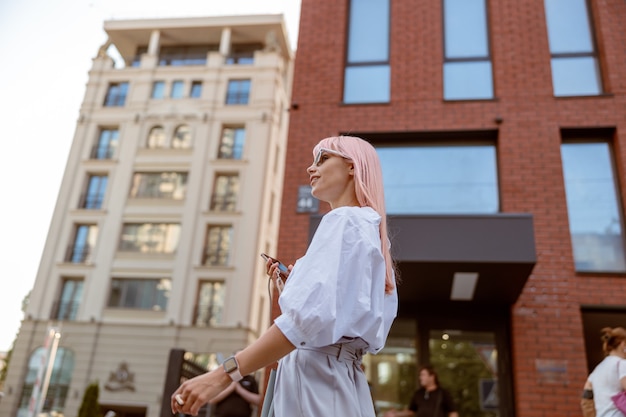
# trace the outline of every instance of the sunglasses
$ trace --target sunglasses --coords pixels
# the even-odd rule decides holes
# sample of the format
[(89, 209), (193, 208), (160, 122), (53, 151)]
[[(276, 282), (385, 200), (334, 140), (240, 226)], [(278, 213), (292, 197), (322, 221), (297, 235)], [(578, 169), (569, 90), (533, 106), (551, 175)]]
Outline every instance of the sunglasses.
[(315, 157), (313, 163), (313, 165), (319, 166), (323, 155), (326, 154), (331, 154), (346, 159), (351, 160), (352, 158), (338, 151), (326, 148), (320, 148)]

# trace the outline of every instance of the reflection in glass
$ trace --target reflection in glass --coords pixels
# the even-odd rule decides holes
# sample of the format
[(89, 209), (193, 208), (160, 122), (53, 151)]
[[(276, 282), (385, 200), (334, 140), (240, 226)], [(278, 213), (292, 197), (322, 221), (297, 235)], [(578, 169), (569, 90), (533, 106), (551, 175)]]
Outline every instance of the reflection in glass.
[(165, 86), (165, 82), (163, 81), (154, 81), (153, 84), (151, 96), (152, 99), (162, 99), (164, 96)]
[(98, 142), (96, 146), (92, 151), (91, 156), (92, 159), (108, 159), (112, 158), (117, 147), (118, 139), (118, 129), (105, 129), (101, 129), (100, 134), (98, 138)]
[(76, 226), (74, 241), (69, 254), (68, 260), (73, 263), (89, 263), (92, 259), (92, 250), (95, 246), (98, 229), (96, 225), (86, 225), (85, 224)]
[(346, 67), (345, 73), (344, 102), (348, 104), (355, 103), (380, 103), (389, 102), (390, 98), (390, 69), (389, 65), (375, 65), (371, 66), (356, 66)]
[(462, 146), (417, 146), (377, 147), (382, 166), (387, 212), (391, 214), (408, 214), (497, 213), (499, 209), (499, 197), (495, 147), (491, 145), (466, 145)]
[(595, 48), (591, 22), (586, 0), (544, 0), (549, 42), (551, 55), (551, 64), (553, 84), (553, 91), (555, 96), (576, 96), (597, 95), (602, 93), (602, 85), (599, 65)]
[(552, 53), (568, 53), (593, 52), (592, 34), (589, 20), (587, 10), (586, 0), (545, 0), (545, 8), (550, 49)]
[(66, 279), (64, 281), (60, 299), (57, 303), (56, 308), (56, 314), (52, 317), (58, 320), (75, 320), (82, 295), (83, 285), (83, 280), (75, 279)]
[(222, 132), (218, 156), (221, 159), (241, 159), (243, 154), (243, 149), (245, 141), (245, 128), (241, 127), (225, 127)]
[(444, 0), (445, 49), (446, 58), (457, 58), (486, 57), (489, 55), (488, 46), (486, 10), (485, 0)]
[(388, 61), (389, 37), (389, 0), (371, 0), (369, 1), (351, 1), (350, 6), (348, 57), (348, 63), (360, 63), (380, 61)]
[(591, 56), (589, 57), (559, 58), (553, 58), (551, 62), (554, 94), (557, 96), (573, 96), (596, 95), (601, 94), (601, 83), (599, 75), (599, 69), (596, 57)]
[(191, 147), (191, 128), (187, 125), (179, 125), (175, 130), (171, 145), (173, 149), (187, 149)]
[(80, 207), (86, 209), (101, 209), (108, 180), (108, 176), (104, 175), (90, 175), (88, 181), (88, 186), (87, 190), (86, 195), (83, 196), (82, 201)]
[(468, 61), (464, 62), (448, 62), (444, 64), (444, 99), (449, 100), (476, 99), (488, 99), (493, 97), (493, 88), (491, 62), (489, 61), (479, 62)]
[(182, 98), (184, 94), (184, 82), (180, 80), (175, 80), (177, 81), (173, 81), (170, 96), (172, 98)]
[(384, 103), (390, 101), (389, 33), (390, 17), (389, 0), (371, 0), (367, 1), (353, 0), (350, 3), (349, 31), (348, 35), (347, 56), (344, 79), (344, 103), (348, 104), (363, 103)]
[(233, 232), (233, 227), (229, 225), (223, 226), (209, 225), (207, 230), (204, 255), (202, 265), (227, 266), (229, 261), (230, 250)]
[(190, 96), (192, 98), (199, 98), (201, 97), (202, 87), (202, 82), (200, 81), (193, 81), (191, 85)]
[(251, 84), (251, 80), (247, 79), (242, 80), (229, 80), (226, 98), (225, 104), (229, 105), (248, 104)]
[(148, 136), (147, 147), (153, 149), (160, 148), (164, 148), (166, 145), (166, 139), (165, 132), (162, 126), (154, 126), (150, 131)]
[[(63, 416), (64, 409), (70, 386), (74, 367), (74, 353), (66, 348), (58, 347), (56, 353), (50, 378), (46, 397), (43, 403), (42, 410), (46, 415), (57, 416)], [(28, 416), (29, 401), (37, 378), (39, 368), (46, 351), (43, 347), (38, 347), (30, 357), (28, 364), (28, 368), (22, 389), (17, 417)]]
[(171, 280), (167, 279), (121, 279), (113, 278), (111, 286), (111, 291), (109, 297), (108, 307), (114, 307), (161, 311), (166, 310), (171, 288)]
[(622, 229), (623, 220), (618, 200), (617, 186), (613, 169), (613, 163), (609, 144), (604, 142), (595, 143), (564, 143), (561, 148), (570, 228), (576, 271), (622, 272), (626, 270)]
[(180, 230), (180, 224), (156, 223), (145, 223), (141, 224), (124, 224), (119, 249), (121, 251), (147, 253), (174, 253), (178, 245)]
[(443, 71), (444, 89), (444, 100), (451, 100), (490, 99), (494, 97), (492, 74), (492, 67), (490, 58), (486, 7), (485, 0), (444, 0), (444, 32), (445, 58)]
[(239, 174), (218, 174), (215, 179), (213, 192), (210, 207), (211, 210), (216, 211), (235, 211), (237, 199), (239, 192)]
[(196, 308), (196, 314), (194, 320), (194, 324), (198, 326), (213, 326), (222, 322), (222, 317), (224, 305), (225, 289), (224, 282), (214, 281), (202, 282), (199, 289)]
[(133, 179), (131, 187), (130, 196), (134, 198), (159, 198), (166, 199), (181, 200), (185, 197), (187, 176), (187, 173), (171, 172), (161, 172), (159, 173), (135, 173)]
[(451, 393), (460, 416), (495, 417), (499, 416), (500, 396), (498, 386), (498, 353), (494, 333), (447, 329), (449, 330), (431, 330), (429, 337), (430, 363), (438, 374), (438, 378), (442, 387)]

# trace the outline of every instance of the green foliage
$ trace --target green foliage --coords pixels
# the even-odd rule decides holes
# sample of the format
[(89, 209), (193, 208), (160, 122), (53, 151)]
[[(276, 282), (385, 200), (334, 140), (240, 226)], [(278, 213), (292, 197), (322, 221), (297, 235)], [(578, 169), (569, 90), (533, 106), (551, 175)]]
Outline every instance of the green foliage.
[(8, 351), (6, 356), (3, 362), (4, 362), (4, 366), (3, 367), (0, 371), (0, 388), (2, 387), (6, 379), (8, 372), (10, 361), (13, 351), (15, 343), (16, 342), (14, 342), (10, 350)]
[(99, 384), (97, 381), (90, 384), (85, 391), (81, 405), (79, 411), (78, 417), (103, 417), (98, 403), (99, 391)]

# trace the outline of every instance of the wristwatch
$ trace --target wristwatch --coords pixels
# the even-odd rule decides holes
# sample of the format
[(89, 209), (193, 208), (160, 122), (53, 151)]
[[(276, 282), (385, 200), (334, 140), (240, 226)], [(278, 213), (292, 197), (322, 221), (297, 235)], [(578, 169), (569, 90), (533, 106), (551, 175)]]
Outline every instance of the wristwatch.
[(239, 365), (235, 357), (231, 356), (224, 361), (222, 365), (223, 365), (224, 370), (230, 377), (235, 383), (243, 379), (243, 378), (239, 370)]

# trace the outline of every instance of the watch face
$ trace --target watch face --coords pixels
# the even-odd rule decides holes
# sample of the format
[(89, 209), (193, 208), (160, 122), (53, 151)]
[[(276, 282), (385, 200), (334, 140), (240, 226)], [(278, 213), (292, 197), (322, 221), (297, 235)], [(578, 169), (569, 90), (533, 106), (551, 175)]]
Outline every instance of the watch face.
[(229, 373), (237, 369), (238, 369), (238, 364), (235, 358), (234, 357), (230, 357), (224, 361), (223, 366), (226, 373)]

